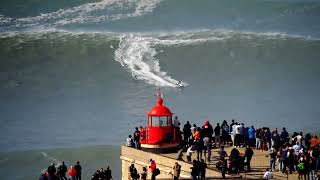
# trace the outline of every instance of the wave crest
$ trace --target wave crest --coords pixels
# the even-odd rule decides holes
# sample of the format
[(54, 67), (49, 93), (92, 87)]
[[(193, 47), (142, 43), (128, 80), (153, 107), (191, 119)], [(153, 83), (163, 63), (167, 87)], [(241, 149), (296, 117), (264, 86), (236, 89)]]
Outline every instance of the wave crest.
[(133, 36), (132, 34), (128, 36), (126, 35), (120, 38), (119, 48), (115, 52), (115, 60), (117, 61), (129, 71), (131, 72), (132, 76), (136, 79), (143, 80), (150, 84), (160, 86), (164, 86), (175, 87), (178, 81), (168, 76), (166, 72), (162, 71), (160, 67), (159, 60), (155, 57), (157, 53), (154, 47), (154, 41), (152, 41), (152, 38)]
[[(144, 15), (153, 11), (153, 10), (161, 0), (101, 0), (103, 1), (93, 3), (89, 3), (71, 8), (65, 9), (61, 9), (57, 11), (49, 13), (40, 14), (39, 16), (20, 18), (15, 19), (15, 18), (6, 17), (0, 14), (0, 27), (9, 28), (33, 27), (34, 26), (45, 26), (56, 27), (70, 24), (81, 23), (95, 23), (105, 21), (112, 21), (134, 17), (140, 16)], [(121, 9), (121, 11), (113, 14), (102, 14), (108, 11), (112, 11), (112, 9)]]

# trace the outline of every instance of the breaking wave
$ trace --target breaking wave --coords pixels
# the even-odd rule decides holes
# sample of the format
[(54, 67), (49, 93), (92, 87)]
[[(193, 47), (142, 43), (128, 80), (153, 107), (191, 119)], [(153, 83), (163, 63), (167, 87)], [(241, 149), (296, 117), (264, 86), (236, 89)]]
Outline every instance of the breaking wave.
[[(294, 35), (288, 35), (284, 33), (268, 32), (264, 33), (248, 32), (243, 32), (221, 29), (217, 30), (204, 30), (185, 32), (162, 33), (152, 34), (126, 34), (120, 37), (119, 48), (115, 52), (115, 60), (119, 62), (124, 67), (129, 71), (134, 79), (141, 80), (153, 85), (159, 86), (178, 87), (179, 82), (180, 80), (175, 79), (166, 72), (161, 69), (160, 61), (157, 57), (158, 52), (156, 47), (160, 45), (163, 46), (172, 46), (195, 45), (213, 41), (221, 41), (233, 38), (248, 39), (288, 39), (295, 38), (293, 39), (316, 40)], [(188, 86), (188, 82), (181, 81), (182, 86)]]
[(216, 40), (222, 40), (230, 37), (203, 36), (201, 34), (185, 33), (177, 34), (161, 34), (157, 36), (153, 35), (133, 35), (135, 34), (123, 35), (120, 39), (119, 48), (115, 52), (115, 60), (117, 61), (131, 73), (132, 77), (138, 80), (143, 80), (148, 83), (153, 85), (160, 86), (177, 87), (182, 86), (184, 87), (189, 85), (188, 83), (183, 81), (177, 80), (173, 78), (169, 75), (165, 71), (161, 70), (160, 63), (156, 56), (158, 53), (155, 47), (159, 45), (166, 46), (170, 46), (193, 45), (200, 44), (204, 42)]
[[(103, 1), (92, 3), (87, 3), (83, 5), (78, 6), (66, 9), (61, 9), (57, 11), (49, 13), (40, 14), (39, 16), (20, 18), (16, 18), (6, 17), (0, 14), (0, 27), (7, 28), (27, 27), (40, 26), (44, 26), (57, 27), (70, 24), (80, 23), (96, 23), (104, 21), (113, 21), (128, 18), (140, 16), (144, 15), (153, 11), (153, 10), (161, 0), (101, 0)], [(111, 14), (112, 13), (107, 14), (108, 11), (115, 12)]]
[[(157, 56), (158, 52), (162, 52), (161, 47), (169, 46), (170, 47), (177, 46), (198, 45), (206, 42), (221, 41), (232, 39), (234, 40), (249, 39), (253, 41), (264, 39), (286, 40), (287, 39), (315, 40), (319, 40), (317, 39), (285, 34), (286, 33), (268, 32), (254, 32), (236, 31), (223, 29), (209, 30), (205, 29), (201, 30), (193, 31), (163, 32), (143, 33), (132, 33), (128, 34), (109, 32), (80, 32), (60, 30), (55, 28), (49, 29), (44, 29), (38, 28), (37, 31), (26, 32), (9, 32), (0, 34), (0, 38), (12, 38), (16, 39), (12, 44), (13, 48), (19, 48), (19, 44), (28, 41), (35, 41), (39, 39), (46, 39), (49, 41), (53, 39), (64, 41), (70, 41), (73, 39), (90, 39), (94, 41), (115, 41), (106, 45), (114, 52), (114, 59), (122, 65), (131, 75), (134, 79), (143, 81), (149, 84), (161, 87), (179, 87), (179, 84), (185, 87), (189, 85), (186, 81), (174, 78), (172, 73), (168, 73), (163, 69), (161, 67), (161, 60)], [(118, 43), (118, 46), (114, 46), (114, 43)]]

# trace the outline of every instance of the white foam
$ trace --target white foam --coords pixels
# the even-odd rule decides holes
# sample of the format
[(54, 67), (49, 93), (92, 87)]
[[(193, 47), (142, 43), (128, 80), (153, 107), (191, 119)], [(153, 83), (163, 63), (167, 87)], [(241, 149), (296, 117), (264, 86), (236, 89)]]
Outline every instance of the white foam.
[(41, 153), (43, 156), (44, 157), (53, 162), (57, 165), (55, 166), (59, 165), (60, 161), (57, 159), (51, 156), (50, 156), (45, 152), (41, 152)]
[[(0, 25), (4, 25), (7, 27), (29, 27), (41, 25), (48, 26), (54, 26), (52, 27), (60, 26), (77, 23), (87, 23), (106, 21), (106, 20), (113, 21), (126, 18), (141, 16), (151, 12), (161, 0), (103, 0), (99, 2), (89, 3), (82, 5), (66, 9), (61, 9), (57, 11), (49, 13), (40, 14), (39, 16), (20, 18), (16, 19), (0, 15)], [(103, 15), (97, 16), (93, 14), (97, 12), (112, 10), (114, 8), (120, 9), (128, 11), (128, 13), (117, 13), (110, 15)]]
[(132, 76), (138, 79), (146, 81), (147, 83), (159, 86), (166, 86), (175, 87), (176, 80), (173, 79), (160, 69), (159, 60), (154, 57), (157, 53), (154, 47), (152, 47), (152, 42), (147, 38), (136, 36), (130, 35), (128, 36), (124, 36), (120, 38), (119, 48), (115, 52), (115, 60), (117, 61), (128, 70), (131, 72)]
[[(204, 42), (209, 41), (223, 40), (224, 38), (212, 36), (210, 37), (193, 37), (195, 36), (184, 32), (184, 34), (172, 35), (173, 34), (168, 35), (160, 34), (162, 35), (157, 37), (153, 35), (140, 34), (132, 35), (134, 34), (125, 35), (120, 38), (119, 48), (115, 52), (115, 60), (117, 61), (131, 73), (133, 78), (144, 81), (150, 84), (158, 86), (179, 87), (178, 83), (179, 81), (166, 74), (166, 72), (161, 70), (159, 59), (156, 58), (157, 52), (155, 46), (160, 45), (164, 46), (183, 45), (193, 45), (200, 44)], [(188, 83), (181, 81), (180, 85), (188, 86)]]
[[(55, 29), (42, 29), (36, 28), (35, 32), (23, 32), (32, 34), (31, 39), (46, 38), (45, 33), (58, 32), (60, 33), (54, 33), (54, 38), (59, 37), (63, 37), (65, 35), (77, 35), (82, 34), (91, 35), (100, 34), (110, 36), (116, 39), (120, 38), (119, 47), (110, 46), (110, 48), (117, 48), (115, 51), (115, 59), (131, 73), (133, 78), (144, 81), (153, 85), (160, 86), (177, 87), (178, 80), (167, 74), (160, 66), (160, 60), (156, 58), (158, 46), (173, 46), (196, 45), (212, 41), (222, 41), (234, 38), (253, 38), (260, 37), (268, 39), (285, 39), (293, 36), (284, 34), (286, 33), (266, 32), (256, 32), (236, 31), (223, 29), (190, 31), (170, 32), (137, 33), (135, 34), (119, 34), (108, 32), (87, 32), (63, 31)], [(5, 37), (18, 35), (22, 32), (14, 32), (6, 34), (0, 34), (0, 38)], [(234, 52), (230, 52), (231, 59), (235, 56)], [(183, 86), (187, 86), (189, 83), (182, 82)], [(145, 6), (141, 3), (141, 8)], [(159, 52), (164, 52), (160, 48)], [(303, 37), (294, 37), (304, 39)], [(152, 6), (148, 7), (152, 9)]]
[[(271, 32), (273, 33), (236, 31), (221, 29), (216, 30), (202, 30), (198, 31), (166, 33), (136, 34), (125, 35), (120, 38), (119, 48), (115, 52), (115, 60), (121, 63), (132, 75), (136, 80), (143, 80), (148, 83), (158, 86), (178, 87), (178, 80), (174, 79), (161, 69), (159, 61), (156, 57), (157, 53), (155, 46), (159, 45), (166, 46), (196, 45), (212, 41), (221, 41), (239, 36), (241, 38), (263, 37), (267, 39), (284, 39), (290, 37), (284, 33)], [(182, 81), (182, 86), (186, 86), (189, 84)], [(232, 58), (235, 56), (233, 52), (229, 52)], [(298, 39), (302, 37), (294, 37)]]

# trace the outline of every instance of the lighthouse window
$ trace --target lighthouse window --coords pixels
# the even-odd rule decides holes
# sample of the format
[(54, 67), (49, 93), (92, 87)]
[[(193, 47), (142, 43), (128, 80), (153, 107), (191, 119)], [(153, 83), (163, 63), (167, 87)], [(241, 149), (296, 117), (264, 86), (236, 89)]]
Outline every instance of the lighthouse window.
[(167, 117), (166, 116), (164, 117), (159, 117), (159, 126), (168, 126)]
[(168, 126), (171, 125), (172, 125), (172, 117), (170, 116), (168, 116)]
[(159, 116), (161, 117), (157, 116), (159, 117), (152, 116), (154, 117), (149, 117), (149, 123), (148, 121), (149, 126), (169, 126), (170, 124), (170, 119), (166, 116)]
[(151, 121), (152, 121), (151, 126), (159, 126), (159, 118), (157, 117), (150, 117)]

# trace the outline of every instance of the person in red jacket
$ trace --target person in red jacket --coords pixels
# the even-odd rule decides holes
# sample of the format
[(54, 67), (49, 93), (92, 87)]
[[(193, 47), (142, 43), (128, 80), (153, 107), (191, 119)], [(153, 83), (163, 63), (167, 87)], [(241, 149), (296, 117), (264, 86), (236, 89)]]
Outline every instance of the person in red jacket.
[(67, 173), (71, 180), (75, 180), (76, 178), (76, 171), (74, 167), (72, 166), (71, 166)]
[(155, 178), (157, 174), (156, 175), (156, 171), (157, 167), (156, 169), (156, 164), (154, 160), (150, 159), (149, 161), (151, 164), (149, 167), (152, 174), (151, 179), (151, 180), (155, 180)]

